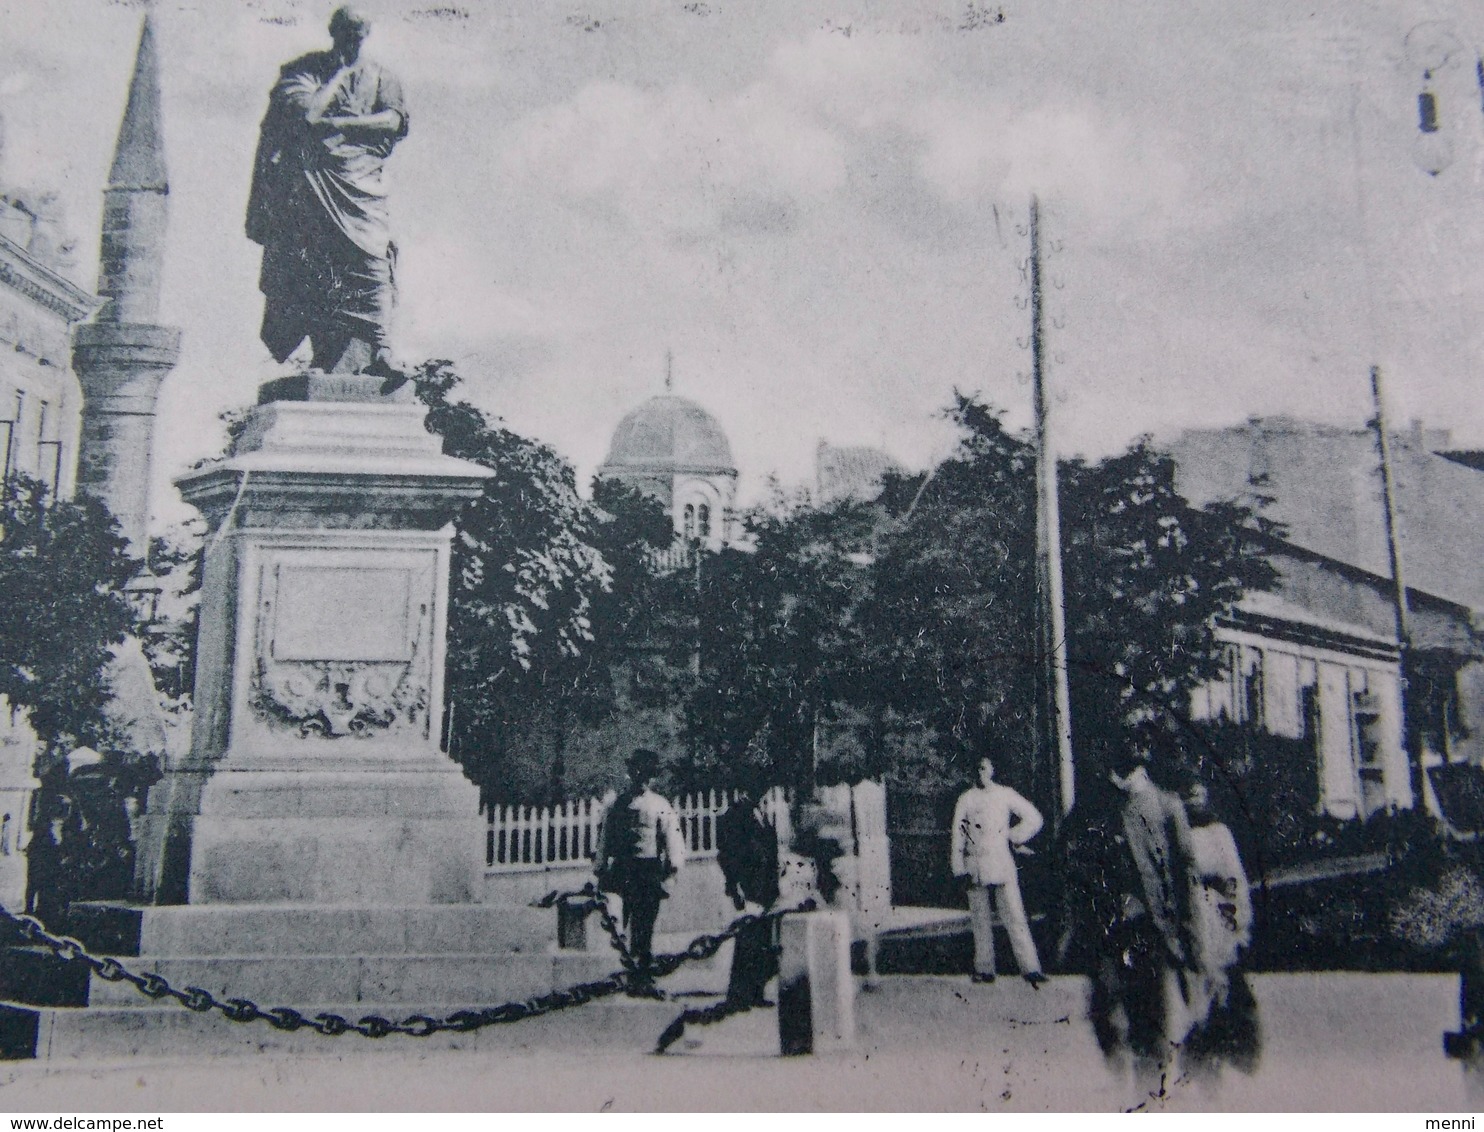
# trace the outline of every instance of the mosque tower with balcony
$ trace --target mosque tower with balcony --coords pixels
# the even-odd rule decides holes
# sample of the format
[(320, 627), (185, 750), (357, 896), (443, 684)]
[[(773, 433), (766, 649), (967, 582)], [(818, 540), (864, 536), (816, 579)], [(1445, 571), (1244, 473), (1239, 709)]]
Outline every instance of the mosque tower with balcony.
[(155, 418), (159, 388), (179, 357), (181, 331), (158, 323), (169, 192), (161, 129), (160, 90), (152, 21), (146, 14), (105, 196), (101, 239), (98, 293), (103, 305), (93, 320), (75, 328), (72, 363), (84, 390), (78, 488), (106, 503), (138, 556), (147, 550)]

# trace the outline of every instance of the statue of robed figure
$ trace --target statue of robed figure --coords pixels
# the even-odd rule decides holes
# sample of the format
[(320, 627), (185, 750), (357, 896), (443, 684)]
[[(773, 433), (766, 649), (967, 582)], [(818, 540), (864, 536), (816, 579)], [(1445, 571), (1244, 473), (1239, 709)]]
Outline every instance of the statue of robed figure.
[(246, 236), (263, 247), (260, 287), (265, 299), (261, 338), (276, 361), (284, 362), (307, 337), (311, 341), (313, 367), (326, 372), (378, 374), (394, 381), (402, 376), (390, 363), (387, 338), (394, 297), (395, 246), (391, 238), (384, 167), (394, 147), (408, 132), (409, 118), (400, 84), (388, 70), (360, 53), (370, 29), (369, 20), (345, 6), (330, 18), (331, 49), (301, 56), (282, 68), (261, 127), (246, 220)]

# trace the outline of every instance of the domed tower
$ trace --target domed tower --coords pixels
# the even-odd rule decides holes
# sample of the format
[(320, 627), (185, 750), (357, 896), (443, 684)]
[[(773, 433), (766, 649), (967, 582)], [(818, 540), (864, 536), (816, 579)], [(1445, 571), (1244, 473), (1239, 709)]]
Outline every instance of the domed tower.
[(735, 497), (738, 472), (733, 463), (728, 440), (719, 423), (704, 408), (685, 398), (669, 394), (653, 397), (625, 416), (616, 428), (606, 460), (598, 470), (599, 477), (625, 482), (660, 501), (671, 513), (677, 536), (717, 551), (728, 541), (729, 518)]

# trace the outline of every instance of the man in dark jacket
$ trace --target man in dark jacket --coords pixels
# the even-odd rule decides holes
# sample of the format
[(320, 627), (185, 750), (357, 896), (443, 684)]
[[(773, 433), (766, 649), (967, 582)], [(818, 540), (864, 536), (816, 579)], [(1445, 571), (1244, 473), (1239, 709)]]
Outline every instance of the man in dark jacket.
[(1183, 804), (1176, 795), (1157, 786), (1150, 777), (1147, 753), (1136, 750), (1115, 759), (1110, 778), (1124, 796), (1114, 842), (1119, 877), (1117, 917), (1108, 938), (1116, 953), (1117, 995), (1127, 1015), (1127, 1042), (1132, 1053), (1149, 1068), (1166, 1065), (1185, 1033), (1189, 983), (1198, 963), (1194, 940), (1194, 869), (1190, 830)]
[[(763, 810), (752, 788), (744, 787), (726, 811), (717, 820), (718, 861), (725, 881), (726, 891), (739, 913), (754, 904), (766, 913), (779, 897), (779, 845), (776, 824)], [(737, 935), (726, 1002), (739, 1008), (766, 1005), (764, 989), (767, 981), (779, 972), (773, 922), (759, 922), (743, 928)]]

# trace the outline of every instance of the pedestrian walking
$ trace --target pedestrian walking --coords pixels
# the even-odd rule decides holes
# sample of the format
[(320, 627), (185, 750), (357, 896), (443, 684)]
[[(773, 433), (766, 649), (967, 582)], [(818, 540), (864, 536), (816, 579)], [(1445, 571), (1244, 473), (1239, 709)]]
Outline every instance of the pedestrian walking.
[(993, 760), (985, 756), (978, 764), (979, 785), (964, 792), (957, 801), (952, 822), (950, 866), (954, 875), (966, 878), (974, 943), (974, 982), (992, 982), (997, 974), (990, 901), (994, 900), (1024, 980), (1037, 989), (1045, 981), (1021, 895), (1014, 856), (1043, 826), (1043, 817), (1030, 802), (1013, 789), (995, 781)]
[(622, 918), (635, 968), (629, 992), (637, 996), (664, 997), (653, 983), (653, 932), (661, 904), (668, 894), (667, 885), (686, 861), (686, 849), (677, 814), (669, 802), (651, 788), (660, 766), (658, 753), (640, 747), (627, 760), (629, 783), (605, 812), (599, 833), (595, 872), (599, 889), (618, 895), (622, 902)]
[(1185, 790), (1185, 804), (1191, 830), (1191, 842), (1196, 881), (1194, 909), (1194, 938), (1197, 964), (1196, 999), (1192, 1004), (1193, 1025), (1185, 1044), (1185, 1064), (1195, 1072), (1216, 1073), (1223, 1064), (1231, 1064), (1246, 1073), (1255, 1072), (1260, 1044), (1256, 1004), (1240, 965), (1244, 951), (1251, 944), (1252, 905), (1248, 880), (1231, 829), (1220, 821), (1210, 805), (1208, 788), (1197, 778)]
[(1189, 1029), (1194, 978), (1198, 972), (1193, 905), (1195, 869), (1192, 841), (1184, 806), (1178, 796), (1157, 786), (1149, 775), (1149, 751), (1141, 748), (1115, 755), (1109, 779), (1124, 794), (1118, 821), (1112, 831), (1110, 878), (1116, 885), (1115, 919), (1107, 936), (1101, 973), (1107, 981), (1099, 1006), (1121, 1015), (1122, 1042), (1134, 1056), (1136, 1075), (1153, 1077), (1169, 1065)]

